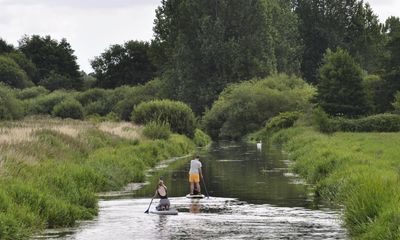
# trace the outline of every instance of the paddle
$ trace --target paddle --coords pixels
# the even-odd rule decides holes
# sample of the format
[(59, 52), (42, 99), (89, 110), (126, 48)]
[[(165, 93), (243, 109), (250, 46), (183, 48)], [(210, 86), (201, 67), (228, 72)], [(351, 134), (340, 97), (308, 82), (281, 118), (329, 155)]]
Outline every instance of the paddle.
[(201, 178), (206, 192), (207, 196), (208, 200), (209, 199), (209, 195), (207, 190), (205, 182), (202, 174), (201, 173)]
[(143, 213), (147, 213), (148, 215), (150, 207), (154, 198), (154, 196), (151, 200), (150, 205), (149, 203), (148, 209)]

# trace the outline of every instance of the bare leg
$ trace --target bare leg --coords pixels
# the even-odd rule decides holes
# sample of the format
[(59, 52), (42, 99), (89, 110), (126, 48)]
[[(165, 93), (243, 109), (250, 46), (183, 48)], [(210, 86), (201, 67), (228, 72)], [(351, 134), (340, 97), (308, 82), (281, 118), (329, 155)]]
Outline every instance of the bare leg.
[(201, 191), (200, 185), (199, 181), (198, 183), (194, 183), (196, 184), (196, 188), (198, 192), (199, 195)]
[(194, 188), (194, 183), (192, 182), (190, 182), (190, 194), (193, 194)]

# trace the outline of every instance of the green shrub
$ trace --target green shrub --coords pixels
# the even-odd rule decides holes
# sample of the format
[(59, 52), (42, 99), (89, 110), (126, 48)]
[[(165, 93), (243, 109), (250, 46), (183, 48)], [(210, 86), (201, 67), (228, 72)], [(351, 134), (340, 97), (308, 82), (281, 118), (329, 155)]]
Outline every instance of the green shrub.
[(320, 131), (326, 133), (330, 133), (338, 131), (349, 132), (396, 132), (400, 131), (400, 115), (392, 114), (382, 114), (374, 115), (358, 119), (334, 118), (329, 118), (325, 115), (321, 114), (318, 118), (319, 120), (315, 122)]
[(268, 121), (265, 127), (268, 132), (274, 132), (287, 128), (292, 127), (297, 120), (302, 116), (302, 113), (298, 112), (283, 112), (285, 113), (280, 113), (279, 115), (268, 120)]
[(23, 117), (23, 107), (22, 102), (15, 98), (10, 88), (6, 87), (0, 85), (0, 120), (12, 120), (19, 119)]
[(31, 87), (33, 84), (29, 79), (26, 73), (15, 61), (8, 57), (4, 56), (0, 56), (0, 82), (2, 82), (12, 87), (19, 88)]
[(396, 114), (400, 114), (400, 91), (398, 91), (395, 95), (395, 100), (392, 104), (392, 105), (394, 109), (394, 113)]
[(207, 111), (203, 119), (204, 128), (209, 135), (214, 139), (220, 138), (231, 139), (239, 139), (247, 134), (255, 131), (263, 127), (266, 121), (275, 116), (281, 112), (290, 111), (297, 111), (306, 109), (309, 105), (309, 100), (314, 94), (315, 89), (301, 79), (284, 75), (277, 75), (265, 79), (249, 81), (232, 85), (224, 90), (217, 101), (213, 105), (211, 109)]
[(162, 89), (163, 84), (160, 79), (156, 79), (146, 83), (145, 85), (141, 85), (133, 87), (121, 87), (114, 90), (123, 93), (123, 100), (119, 100), (114, 109), (112, 110), (116, 112), (120, 119), (127, 121), (131, 120), (131, 116), (133, 108), (142, 102), (145, 102), (153, 100), (162, 98), (164, 95)]
[(66, 99), (61, 102), (55, 106), (52, 112), (52, 115), (56, 117), (66, 118), (79, 119), (83, 119), (84, 115), (83, 107), (82, 106), (79, 102), (74, 99), (69, 98), (71, 99)]
[(211, 140), (210, 136), (209, 136), (201, 130), (197, 128), (195, 131), (193, 140), (196, 146), (200, 147), (204, 147), (208, 145), (211, 141)]
[(23, 100), (25, 100), (38, 97), (44, 95), (48, 94), (49, 92), (47, 89), (41, 86), (37, 86), (37, 87), (26, 88), (17, 93), (17, 98)]
[(156, 139), (168, 139), (171, 133), (170, 127), (168, 123), (162, 123), (154, 121), (152, 121), (145, 125), (145, 126), (143, 130), (143, 135), (148, 138), (151, 139), (155, 140)]
[(54, 106), (58, 104), (68, 97), (69, 97), (74, 94), (63, 91), (55, 91), (47, 95), (43, 95), (25, 101), (27, 114), (29, 115), (46, 114), (44, 115), (50, 114), (52, 113)]
[(195, 125), (195, 117), (193, 112), (188, 105), (184, 103), (175, 101), (167, 100), (153, 100), (155, 101), (146, 102), (139, 104), (132, 112), (132, 119), (135, 123), (140, 124), (146, 124), (155, 121), (168, 123), (170, 126), (172, 131), (192, 137), (194, 135)]

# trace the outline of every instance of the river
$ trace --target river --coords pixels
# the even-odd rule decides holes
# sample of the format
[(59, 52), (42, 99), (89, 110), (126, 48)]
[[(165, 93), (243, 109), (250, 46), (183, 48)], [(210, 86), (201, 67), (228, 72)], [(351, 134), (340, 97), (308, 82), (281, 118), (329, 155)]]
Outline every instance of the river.
[[(288, 166), (290, 162), (280, 150), (270, 146), (258, 150), (255, 144), (222, 142), (212, 144), (208, 151), (199, 153), (203, 164), (204, 180), (210, 197), (199, 200), (191, 200), (184, 197), (188, 192), (187, 174), (188, 168), (188, 159), (181, 159), (164, 168), (161, 167), (149, 177), (151, 184), (122, 197), (103, 199), (99, 202), (99, 216), (93, 220), (80, 222), (75, 228), (47, 230), (35, 239), (83, 240), (136, 239), (306, 239), (347, 239), (346, 232), (342, 225), (340, 209), (331, 208), (315, 200), (311, 194), (310, 188), (300, 178), (288, 172)], [(149, 205), (154, 189), (154, 185), (161, 174), (167, 186), (172, 207), (177, 208), (180, 213), (175, 216), (162, 216), (143, 213)], [(159, 200), (154, 200), (152, 207), (156, 205)], [(205, 195), (205, 188), (201, 190)]]

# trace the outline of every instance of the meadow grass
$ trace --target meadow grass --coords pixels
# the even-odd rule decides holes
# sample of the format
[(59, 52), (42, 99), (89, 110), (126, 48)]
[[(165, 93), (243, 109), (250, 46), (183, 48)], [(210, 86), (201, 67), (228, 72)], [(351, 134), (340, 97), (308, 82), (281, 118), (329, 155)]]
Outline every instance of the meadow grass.
[(292, 168), (309, 182), (316, 185), (316, 194), (344, 206), (344, 222), (352, 239), (400, 239), (400, 147), (400, 133), (345, 133), (339, 132), (329, 135), (319, 133), (310, 128), (297, 127), (280, 131), (271, 137), (273, 142), (283, 144), (284, 149), (289, 152), (290, 158), (295, 161)]
[[(112, 190), (119, 190), (128, 183), (144, 181), (146, 169), (153, 167), (162, 160), (173, 157), (185, 155), (194, 151), (195, 147), (190, 139), (182, 135), (172, 134), (167, 140), (148, 140), (141, 137), (140, 128), (129, 123), (93, 123), (71, 120), (58, 120), (42, 118), (38, 119), (29, 119), (17, 122), (2, 122), (0, 129), (0, 136), (4, 139), (0, 146), (0, 239), (26, 239), (34, 233), (44, 228), (50, 228), (70, 226), (74, 225), (77, 220), (90, 219), (98, 214), (96, 193)], [(17, 130), (23, 134), (13, 135)]]

